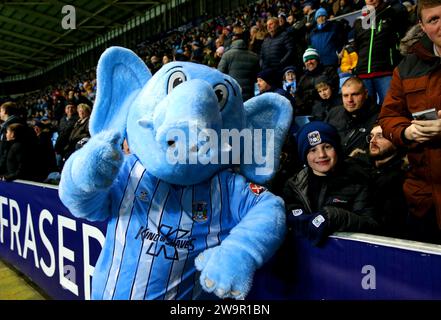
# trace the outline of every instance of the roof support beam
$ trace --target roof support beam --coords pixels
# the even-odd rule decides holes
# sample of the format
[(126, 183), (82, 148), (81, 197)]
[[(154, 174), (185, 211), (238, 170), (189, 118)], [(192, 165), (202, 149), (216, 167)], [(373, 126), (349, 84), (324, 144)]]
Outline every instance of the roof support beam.
[[(11, 42), (5, 41), (0, 40), (0, 47), (2, 47), (4, 49), (8, 47), (13, 47), (22, 50), (33, 52), (35, 51), (35, 48), (33, 48), (29, 46), (22, 45)], [(44, 51), (40, 53), (43, 55), (49, 56), (53, 56), (52, 54)]]
[(0, 16), (0, 22), (4, 22), (16, 25), (32, 30), (44, 33), (54, 37), (57, 37), (61, 35), (61, 34), (56, 32), (39, 27), (28, 24), (20, 20), (17, 20), (9, 18), (2, 16)]
[[(113, 21), (109, 19), (104, 17), (98, 16), (97, 13), (92, 13), (86, 10), (79, 7), (78, 5), (74, 4), (75, 9), (80, 13), (87, 16), (87, 17), (92, 18), (103, 23), (107, 24), (111, 24), (112, 22)], [(51, 3), (58, 4), (62, 6), (67, 5), (72, 5), (71, 3), (63, 2), (65, 1), (53, 0), (49, 0)], [(102, 10), (99, 11), (102, 12)]]
[[(136, 10), (130, 9), (123, 5), (118, 4), (120, 3), (116, 3), (111, 5), (116, 8), (117, 8), (126, 12), (127, 13), (133, 14), (136, 15), (140, 15), (141, 13), (140, 11)], [(106, 1), (107, 5), (108, 4), (112, 3), (110, 1)]]
[[(5, 0), (0, 0), (0, 49), (0, 73), (12, 73), (16, 71), (24, 73), (47, 67), (67, 53), (77, 55), (76, 49), (85, 45), (94, 40), (97, 35), (124, 24), (127, 17), (136, 16), (143, 14), (155, 6), (168, 1), (162, 0), (155, 1), (113, 0), (102, 0), (101, 5), (78, 1), (78, 3), (66, 0)], [(76, 11), (76, 29), (66, 30), (59, 28), (62, 18), (61, 8), (66, 5), (73, 5)], [(44, 6), (48, 7), (48, 15), (43, 11)], [(41, 22), (44, 19), (49, 22), (45, 24)]]
[[(112, 1), (114, 2), (109, 3), (101, 8), (101, 9), (95, 12), (92, 16), (85, 19), (76, 25), (78, 30), (81, 25), (82, 25), (91, 19), (92, 19), (97, 15), (104, 11), (115, 3), (119, 1), (117, 0)], [(55, 46), (58, 41), (67, 37), (73, 30), (71, 29), (60, 35), (50, 43), (51, 47)], [(28, 60), (32, 61), (36, 59), (32, 57), (34, 57), (46, 49), (46, 47), (44, 47), (39, 50), (34, 52), (34, 53), (29, 56), (24, 57), (24, 61), (28, 61)], [(15, 65), (10, 66), (14, 68), (17, 64)], [(58, 2), (60, 1), (56, 1), (54, 2)]]
[(120, 5), (139, 5), (146, 4), (151, 5), (159, 4), (163, 3), (160, 1), (143, 1), (135, 2), (131, 1), (133, 2), (119, 2)]
[(5, 1), (1, 4), (9, 6), (13, 5), (17, 6), (30, 5), (40, 5), (38, 6), (45, 5), (50, 5), (50, 3), (48, 2), (38, 2), (40, 1), (35, 2), (17, 1)]
[(0, 67), (0, 79), (3, 75), (1, 73), (7, 73), (13, 75), (18, 73), (22, 71), (21, 70), (15, 69), (9, 69), (3, 68), (1, 65)]
[[(59, 23), (59, 19), (56, 18), (49, 15), (46, 15), (36, 11), (28, 9), (23, 6), (25, 4), (29, 4), (26, 2), (16, 2), (20, 5), (15, 5), (13, 9), (28, 15), (37, 17), (44, 20), (50, 21), (54, 23)], [(0, 4), (0, 8), (5, 5), (10, 5), (15, 3), (6, 3), (4, 4)], [(51, 5), (48, 3), (47, 3), (47, 4)]]
[[(34, 10), (31, 10), (26, 8), (21, 5), (14, 6), (14, 10), (28, 15), (52, 22), (52, 23), (61, 24), (61, 19), (59, 18), (51, 17), (53, 16), (43, 14)], [(86, 32), (90, 34), (93, 34), (93, 32), (88, 30), (84, 30), (82, 31)], [(0, 10), (2, 6), (5, 6), (2, 4), (0, 4)], [(25, 3), (21, 2), (20, 2), (21, 3), (26, 4), (30, 4), (26, 2)], [(45, 3), (50, 5), (52, 5), (49, 3)], [(18, 3), (13, 3), (16, 4)]]
[[(2, 54), (7, 55), (24, 59), (25, 61), (29, 61), (29, 60), (37, 62), (44, 64), (45, 64), (45, 62), (41, 60), (36, 58), (32, 58), (31, 56), (22, 54), (19, 53), (6, 50), (0, 49), (0, 54)], [(20, 63), (22, 62), (21, 60)]]
[(10, 31), (4, 30), (0, 28), (0, 34), (4, 34), (10, 36), (24, 40), (36, 43), (42, 45), (53, 47), (57, 47), (51, 43), (46, 41), (31, 37), (23, 35)]
[[(10, 64), (14, 64), (18, 61), (15, 61), (15, 59), (11, 59), (8, 57), (1, 57), (0, 59), (0, 63), (5, 62)], [(30, 63), (24, 63), (24, 62), (20, 64), (27, 67), (35, 68), (39, 68), (42, 66), (38, 66), (34, 64)]]

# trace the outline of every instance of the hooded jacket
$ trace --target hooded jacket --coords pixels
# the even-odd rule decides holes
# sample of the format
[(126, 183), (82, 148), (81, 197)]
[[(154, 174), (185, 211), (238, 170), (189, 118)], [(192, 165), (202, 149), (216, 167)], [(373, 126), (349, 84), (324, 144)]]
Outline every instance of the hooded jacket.
[(295, 62), (295, 56), (296, 48), (295, 43), (292, 39), (289, 33), (285, 31), (277, 30), (277, 31), (273, 38), (269, 33), (264, 40), (262, 44), (260, 55), (260, 61), (261, 71), (269, 68), (278, 68), (281, 70), (285, 67), (291, 65)]
[(416, 143), (407, 141), (404, 137), (404, 130), (411, 125), (412, 113), (433, 108), (441, 110), (441, 59), (433, 54), (433, 44), (427, 36), (422, 32), (420, 27), (416, 24), (408, 33), (401, 43), (401, 52), (407, 54), (394, 71), (389, 92), (385, 99), (379, 118), (380, 124), (383, 129), (384, 136), (389, 138), (396, 146), (403, 146), (408, 148), (408, 157), (410, 168), (404, 183), (404, 190), (409, 206), (410, 213), (418, 217), (424, 217), (428, 211), (434, 208), (436, 212), (438, 226), (441, 230), (441, 168), (440, 164), (441, 154), (441, 136), (424, 143)]
[[(376, 23), (369, 25), (369, 16), (358, 19), (354, 22), (355, 38), (355, 42), (358, 53), (358, 61), (355, 72), (359, 75), (368, 74), (376, 72), (387, 72), (392, 73), (393, 68), (398, 64), (400, 57), (396, 48), (402, 35), (405, 31), (407, 26), (407, 21), (402, 21), (401, 16), (395, 8), (385, 3), (381, 3), (376, 11)], [(370, 26), (370, 28), (365, 27)]]
[(253, 52), (248, 50), (245, 43), (241, 38), (232, 42), (230, 49), (223, 54), (218, 66), (218, 70), (235, 78), (242, 88), (242, 94), (244, 102), (254, 96), (254, 83), (256, 79), (257, 72), (259, 69), (259, 56)]
[(321, 179), (316, 203), (313, 202), (308, 193), (312, 173), (310, 168), (306, 167), (286, 182), (283, 191), (283, 195), (288, 216), (295, 210), (301, 210), (308, 214), (312, 214), (316, 210), (320, 211), (328, 220), (330, 233), (342, 231), (361, 232), (373, 233), (377, 230), (378, 224), (375, 218), (375, 213), (371, 196), (368, 187), (368, 179), (366, 174), (359, 166), (352, 162), (345, 162), (336, 168), (336, 172), (329, 176)]

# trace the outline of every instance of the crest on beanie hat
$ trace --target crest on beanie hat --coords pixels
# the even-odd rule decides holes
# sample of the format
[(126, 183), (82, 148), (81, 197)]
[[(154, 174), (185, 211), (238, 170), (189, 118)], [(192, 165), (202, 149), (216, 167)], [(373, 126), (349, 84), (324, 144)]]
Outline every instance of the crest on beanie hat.
[(322, 140), (320, 136), (320, 132), (316, 130), (317, 131), (313, 131), (309, 133), (308, 134), (308, 141), (310, 146), (314, 146), (319, 144), (323, 141)]

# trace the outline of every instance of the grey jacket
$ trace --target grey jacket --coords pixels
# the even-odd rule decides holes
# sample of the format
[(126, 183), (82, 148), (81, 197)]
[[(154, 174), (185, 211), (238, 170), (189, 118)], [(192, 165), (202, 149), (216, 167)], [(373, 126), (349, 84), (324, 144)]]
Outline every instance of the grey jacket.
[(242, 89), (243, 100), (245, 101), (254, 96), (254, 84), (256, 81), (257, 72), (259, 71), (259, 59), (257, 54), (247, 49), (245, 42), (241, 39), (234, 40), (229, 50), (224, 53), (218, 65), (218, 70), (233, 77), (238, 82)]

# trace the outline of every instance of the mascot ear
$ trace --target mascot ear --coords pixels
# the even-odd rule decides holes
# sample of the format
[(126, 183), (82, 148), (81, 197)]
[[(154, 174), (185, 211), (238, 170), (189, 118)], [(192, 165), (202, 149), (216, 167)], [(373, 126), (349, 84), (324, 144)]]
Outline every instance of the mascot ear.
[(247, 128), (252, 130), (253, 136), (253, 145), (252, 156), (248, 155), (249, 150), (244, 150), (244, 158), (241, 162), (240, 171), (247, 179), (259, 184), (266, 184), (274, 175), (279, 168), (281, 150), (292, 121), (293, 112), (291, 104), (287, 98), (275, 93), (266, 93), (247, 100), (244, 104), (246, 114)]
[(152, 76), (144, 62), (131, 50), (120, 47), (110, 47), (100, 57), (97, 68), (97, 91), (96, 98), (89, 124), (89, 129), (92, 136), (103, 130), (112, 129), (119, 131), (123, 137), (125, 135), (128, 109), (138, 94)]

